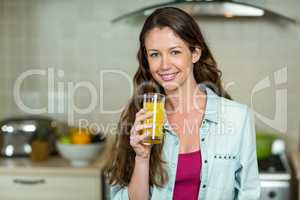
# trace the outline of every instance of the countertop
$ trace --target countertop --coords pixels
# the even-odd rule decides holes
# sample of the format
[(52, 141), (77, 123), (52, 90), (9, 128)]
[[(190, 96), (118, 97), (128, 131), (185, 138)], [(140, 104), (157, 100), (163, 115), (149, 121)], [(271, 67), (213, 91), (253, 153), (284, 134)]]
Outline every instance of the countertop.
[(44, 161), (33, 161), (29, 158), (0, 158), (0, 174), (35, 174), (35, 175), (47, 173), (49, 175), (53, 174), (54, 175), (60, 174), (69, 175), (83, 175), (100, 176), (103, 163), (101, 160), (102, 156), (100, 156), (90, 165), (83, 167), (74, 167), (70, 165), (68, 161), (64, 159), (59, 156), (50, 156), (48, 160)]
[(4, 175), (8, 174), (13, 175), (25, 174), (30, 175), (41, 175), (45, 174), (50, 175), (58, 175), (83, 176), (100, 176), (105, 163), (109, 156), (111, 149), (110, 145), (113, 143), (111, 141), (105, 143), (103, 148), (100, 152), (99, 155), (90, 165), (82, 167), (77, 167), (71, 166), (69, 162), (61, 157), (60, 155), (49, 156), (48, 160), (42, 161), (32, 161), (30, 157), (14, 158), (6, 158), (0, 157), (0, 175)]
[(8, 175), (6, 174), (15, 175), (41, 175), (45, 174), (50, 175), (59, 175), (82, 176), (100, 176), (106, 160), (111, 149), (109, 148), (107, 143), (105, 143), (103, 148), (100, 152), (98, 156), (90, 165), (82, 167), (75, 167), (70, 165), (69, 161), (65, 160), (59, 155), (51, 155), (47, 160), (43, 161), (32, 161), (29, 157), (15, 158), (0, 158), (0, 175)]

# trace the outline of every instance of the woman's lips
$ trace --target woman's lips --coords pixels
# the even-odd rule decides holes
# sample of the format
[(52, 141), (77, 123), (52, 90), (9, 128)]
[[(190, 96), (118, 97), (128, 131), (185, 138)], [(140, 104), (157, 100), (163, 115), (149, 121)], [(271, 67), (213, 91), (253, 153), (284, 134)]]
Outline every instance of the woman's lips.
[(176, 72), (176, 73), (161, 74), (160, 75), (163, 81), (173, 81), (171, 80), (175, 79), (176, 75), (180, 72)]

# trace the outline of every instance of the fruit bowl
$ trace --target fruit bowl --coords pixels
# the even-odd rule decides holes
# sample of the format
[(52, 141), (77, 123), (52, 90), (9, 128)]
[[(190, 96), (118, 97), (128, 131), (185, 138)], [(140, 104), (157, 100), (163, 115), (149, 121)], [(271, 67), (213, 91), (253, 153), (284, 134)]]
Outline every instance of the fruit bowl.
[(71, 165), (77, 167), (86, 166), (90, 164), (98, 155), (103, 146), (103, 143), (99, 143), (81, 144), (64, 144), (58, 141), (57, 140), (56, 144), (59, 154), (64, 158), (68, 160), (69, 160)]

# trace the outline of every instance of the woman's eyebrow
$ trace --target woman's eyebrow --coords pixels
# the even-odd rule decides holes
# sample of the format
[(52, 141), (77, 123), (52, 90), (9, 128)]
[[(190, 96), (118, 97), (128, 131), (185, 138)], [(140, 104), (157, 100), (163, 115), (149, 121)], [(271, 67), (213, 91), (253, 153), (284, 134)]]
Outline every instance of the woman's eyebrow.
[(181, 48), (181, 46), (177, 45), (179, 46), (175, 46), (168, 48), (171, 50), (177, 48)]
[[(173, 46), (168, 49), (171, 50), (177, 48), (181, 48), (181, 46), (177, 45), (179, 46)], [(159, 51), (156, 49), (147, 49), (147, 51)]]
[(148, 51), (157, 51), (159, 50), (153, 49), (145, 49)]

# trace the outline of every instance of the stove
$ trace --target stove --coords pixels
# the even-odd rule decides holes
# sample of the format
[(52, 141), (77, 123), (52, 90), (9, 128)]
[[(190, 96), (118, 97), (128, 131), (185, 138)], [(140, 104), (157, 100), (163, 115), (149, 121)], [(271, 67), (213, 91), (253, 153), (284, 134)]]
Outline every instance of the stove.
[(261, 184), (261, 196), (260, 200), (289, 200), (290, 198), (291, 171), (288, 162), (287, 158), (285, 154), (281, 154), (283, 155), (273, 155), (263, 160), (258, 160), (259, 176)]

